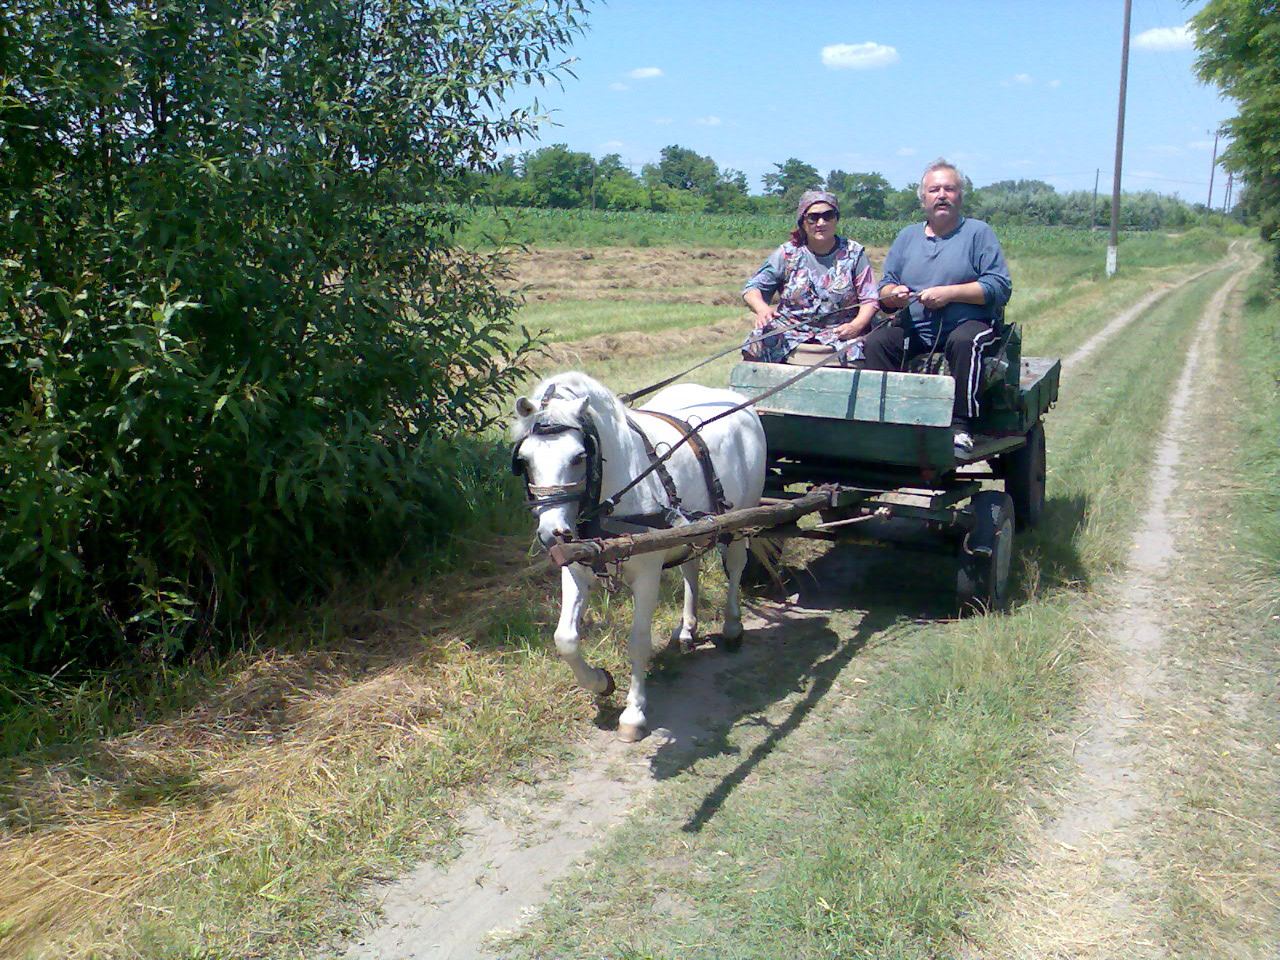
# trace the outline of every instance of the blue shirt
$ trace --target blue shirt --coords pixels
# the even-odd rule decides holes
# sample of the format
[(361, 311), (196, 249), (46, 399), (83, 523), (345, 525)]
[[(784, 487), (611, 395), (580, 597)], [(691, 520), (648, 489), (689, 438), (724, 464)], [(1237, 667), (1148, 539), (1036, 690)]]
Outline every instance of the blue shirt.
[(971, 319), (991, 320), (1000, 313), (1001, 307), (1009, 300), (1012, 290), (1010, 274), (1000, 245), (989, 225), (974, 218), (962, 218), (954, 230), (942, 236), (927, 236), (923, 222), (903, 228), (895, 239), (885, 259), (880, 289), (891, 284), (903, 284), (915, 292), (931, 287), (977, 281), (984, 290), (985, 304), (951, 303), (937, 311), (925, 309), (918, 301), (911, 301), (908, 308), (911, 326), (920, 340), (931, 347), (937, 334), (944, 338), (961, 323)]

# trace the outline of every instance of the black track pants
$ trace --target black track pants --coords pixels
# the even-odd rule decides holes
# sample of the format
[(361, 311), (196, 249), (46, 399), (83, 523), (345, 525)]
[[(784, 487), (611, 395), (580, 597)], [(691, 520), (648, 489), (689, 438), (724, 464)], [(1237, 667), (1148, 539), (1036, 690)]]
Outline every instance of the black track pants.
[[(979, 414), (979, 389), (982, 371), (981, 359), (998, 338), (990, 324), (981, 320), (969, 320), (959, 325), (946, 338), (941, 347), (956, 383), (953, 419), (966, 425)], [(894, 324), (885, 324), (872, 331), (863, 342), (866, 370), (902, 370), (910, 359), (929, 350), (928, 346), (913, 338), (909, 339), (902, 328)]]

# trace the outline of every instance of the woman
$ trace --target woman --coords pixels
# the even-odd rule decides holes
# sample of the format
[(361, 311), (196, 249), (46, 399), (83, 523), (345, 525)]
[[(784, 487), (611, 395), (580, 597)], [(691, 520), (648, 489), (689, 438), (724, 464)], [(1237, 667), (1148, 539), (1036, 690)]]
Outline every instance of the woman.
[[(755, 314), (754, 330), (741, 347), (745, 360), (784, 363), (800, 343), (814, 341), (835, 348), (843, 365), (861, 356), (860, 348), (847, 349), (869, 329), (879, 301), (871, 266), (862, 245), (835, 234), (840, 212), (835, 197), (826, 191), (810, 190), (801, 196), (797, 210), (797, 226), (788, 242), (779, 247), (745, 285), (742, 298)], [(775, 293), (779, 295), (777, 309), (768, 303)]]

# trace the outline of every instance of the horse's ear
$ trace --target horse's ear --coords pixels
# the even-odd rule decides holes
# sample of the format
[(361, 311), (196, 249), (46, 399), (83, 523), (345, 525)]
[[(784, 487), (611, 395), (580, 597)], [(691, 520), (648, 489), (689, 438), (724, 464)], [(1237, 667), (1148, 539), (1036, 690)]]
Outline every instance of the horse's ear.
[(582, 397), (574, 398), (571, 408), (572, 413), (575, 418), (581, 421), (586, 411), (589, 401), (589, 397)]
[(534, 413), (536, 408), (532, 401), (528, 397), (520, 396), (515, 403), (515, 415), (521, 418), (526, 418)]

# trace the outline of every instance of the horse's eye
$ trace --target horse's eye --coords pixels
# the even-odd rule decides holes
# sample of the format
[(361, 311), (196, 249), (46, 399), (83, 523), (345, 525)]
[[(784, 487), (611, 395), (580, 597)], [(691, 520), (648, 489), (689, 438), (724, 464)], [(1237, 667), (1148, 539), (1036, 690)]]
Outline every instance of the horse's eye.
[(585, 452), (581, 452), (572, 457), (570, 462), (572, 466), (579, 466), (586, 462), (586, 456)]

